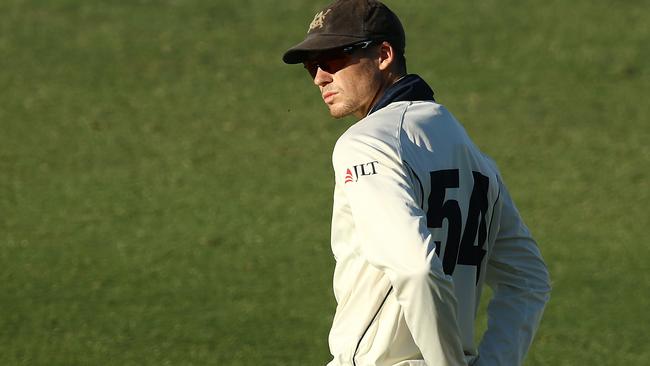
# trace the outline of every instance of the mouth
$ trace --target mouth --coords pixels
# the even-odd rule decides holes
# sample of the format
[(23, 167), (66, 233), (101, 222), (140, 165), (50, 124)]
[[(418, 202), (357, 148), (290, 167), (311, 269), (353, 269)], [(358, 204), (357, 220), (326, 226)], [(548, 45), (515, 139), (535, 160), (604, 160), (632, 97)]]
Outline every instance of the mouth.
[(336, 92), (329, 91), (322, 94), (323, 101), (324, 100), (327, 104), (332, 99), (334, 95), (339, 94)]

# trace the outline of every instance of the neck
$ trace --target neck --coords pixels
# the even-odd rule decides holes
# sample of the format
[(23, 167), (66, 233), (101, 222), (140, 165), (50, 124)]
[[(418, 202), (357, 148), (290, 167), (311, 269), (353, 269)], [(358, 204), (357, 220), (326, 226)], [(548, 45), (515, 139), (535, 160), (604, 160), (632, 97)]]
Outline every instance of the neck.
[(385, 107), (394, 102), (407, 101), (435, 101), (433, 92), (427, 83), (418, 76), (414, 74), (410, 74), (393, 81), (393, 83), (387, 88), (385, 88), (379, 96), (379, 99), (374, 102), (372, 108), (368, 111), (367, 116)]
[(405, 76), (405, 74), (395, 74), (390, 72), (383, 80), (373, 98), (371, 102), (365, 110), (360, 110), (353, 114), (360, 120), (368, 115), (368, 114), (384, 94), (387, 89)]

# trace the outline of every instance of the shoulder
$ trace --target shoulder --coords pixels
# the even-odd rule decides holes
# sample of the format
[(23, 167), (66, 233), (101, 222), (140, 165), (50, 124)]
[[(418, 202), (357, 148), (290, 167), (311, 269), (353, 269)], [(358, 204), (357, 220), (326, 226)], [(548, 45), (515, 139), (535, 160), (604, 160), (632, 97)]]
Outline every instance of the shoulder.
[(396, 102), (362, 119), (349, 128), (337, 141), (334, 148), (333, 156), (334, 162), (338, 159), (347, 159), (352, 156), (376, 156), (380, 155), (394, 159), (399, 160), (401, 153), (400, 138), (404, 116), (409, 106), (410, 102)]
[(402, 128), (408, 132), (413, 131), (415, 132), (429, 129), (433, 126), (442, 127), (446, 125), (454, 125), (458, 123), (445, 106), (432, 101), (419, 101), (410, 103), (404, 113)]
[(447, 132), (438, 134), (433, 130), (443, 130), (450, 129), (464, 132), (462, 128), (447, 109), (443, 105), (430, 101), (406, 101), (402, 102), (395, 102), (364, 118), (349, 128), (338, 140), (334, 149), (333, 158), (362, 154), (362, 155), (375, 154), (387, 155), (397, 160), (402, 160), (404, 144), (410, 145), (415, 141), (426, 141), (429, 145), (432, 135), (449, 136)]
[(407, 104), (406, 102), (392, 104), (362, 119), (350, 127), (338, 140), (335, 146), (335, 151), (337, 150), (358, 147), (359, 145), (378, 148), (395, 147), (396, 149), (399, 141), (399, 135), (403, 117)]
[(406, 145), (414, 144), (417, 147), (425, 147), (429, 150), (437, 150), (444, 149), (445, 146), (452, 146), (460, 144), (470, 144), (471, 140), (462, 126), (445, 106), (432, 101), (418, 101), (410, 104), (404, 114), (402, 126), (401, 139), (401, 143), (406, 149)]

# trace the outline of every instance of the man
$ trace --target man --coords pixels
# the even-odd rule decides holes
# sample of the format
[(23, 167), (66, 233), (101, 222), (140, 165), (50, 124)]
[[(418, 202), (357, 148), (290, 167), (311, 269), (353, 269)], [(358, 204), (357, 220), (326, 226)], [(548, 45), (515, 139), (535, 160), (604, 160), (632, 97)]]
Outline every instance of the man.
[[(320, 11), (311, 22), (306, 39), (286, 52), (282, 59), (289, 64), (303, 63), (333, 117), (353, 115), (361, 119), (337, 140), (333, 155), (335, 186), (332, 225), (332, 249), (337, 261), (334, 276), (334, 292), (338, 304), (329, 337), (332, 359), (328, 366), (443, 365), (520, 365), (532, 341), (550, 292), (548, 273), (537, 247), (513, 204), (495, 164), (474, 145), (462, 127), (443, 106), (435, 102), (430, 87), (419, 76), (406, 74), (404, 32), (398, 17), (380, 2), (369, 0), (339, 0)], [(473, 342), (474, 322), (484, 282), (493, 289), (494, 295), (488, 307), (488, 327), (477, 350)]]

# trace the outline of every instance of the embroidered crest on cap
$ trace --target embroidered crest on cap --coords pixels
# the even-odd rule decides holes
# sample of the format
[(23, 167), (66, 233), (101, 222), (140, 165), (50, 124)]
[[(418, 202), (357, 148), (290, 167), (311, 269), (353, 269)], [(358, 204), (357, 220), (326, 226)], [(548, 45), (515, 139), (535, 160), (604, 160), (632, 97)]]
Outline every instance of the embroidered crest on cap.
[(325, 16), (330, 12), (331, 12), (331, 9), (327, 9), (327, 11), (322, 11), (316, 14), (309, 26), (308, 32), (316, 28), (322, 28), (324, 25)]

